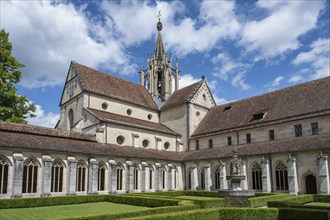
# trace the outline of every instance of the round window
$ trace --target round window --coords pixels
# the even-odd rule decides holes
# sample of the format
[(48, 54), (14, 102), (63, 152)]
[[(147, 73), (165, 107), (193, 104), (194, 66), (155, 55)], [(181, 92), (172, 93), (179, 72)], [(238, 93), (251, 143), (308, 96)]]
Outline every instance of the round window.
[(120, 136), (117, 137), (117, 140), (116, 140), (119, 145), (122, 145), (124, 143), (125, 139), (124, 137), (120, 135)]
[(164, 147), (164, 149), (169, 149), (170, 145), (170, 143), (169, 142), (165, 142)]
[(150, 120), (152, 119), (152, 114), (148, 114), (147, 118)]
[(127, 109), (126, 113), (128, 114), (126, 115), (131, 115), (132, 114), (132, 110), (131, 109)]
[(149, 140), (145, 139), (145, 141), (144, 139), (142, 143), (143, 147), (146, 147), (144, 148), (148, 147), (149, 143)]
[(104, 102), (103, 104), (102, 102), (102, 109), (105, 110), (108, 108), (108, 104)]

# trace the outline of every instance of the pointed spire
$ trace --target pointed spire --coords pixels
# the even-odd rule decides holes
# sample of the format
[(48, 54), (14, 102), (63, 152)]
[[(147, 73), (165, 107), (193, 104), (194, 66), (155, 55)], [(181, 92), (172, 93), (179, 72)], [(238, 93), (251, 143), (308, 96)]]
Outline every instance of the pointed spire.
[(156, 59), (162, 59), (165, 52), (164, 50), (163, 43), (161, 35), (162, 25), (162, 23), (160, 19), (161, 15), (161, 11), (159, 11), (159, 13), (158, 17), (159, 21), (157, 23), (158, 36), (157, 39), (155, 51)]

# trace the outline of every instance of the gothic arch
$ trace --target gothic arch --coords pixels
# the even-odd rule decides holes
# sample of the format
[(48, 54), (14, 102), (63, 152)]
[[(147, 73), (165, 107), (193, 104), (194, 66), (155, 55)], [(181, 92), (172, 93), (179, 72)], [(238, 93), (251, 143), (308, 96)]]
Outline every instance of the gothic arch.
[[(319, 187), (319, 179), (317, 175), (313, 172), (311, 170), (307, 170), (304, 174), (302, 174), (301, 178), (302, 192), (306, 194), (317, 194), (319, 190), (318, 185)], [(313, 179), (314, 177), (314, 181)]]
[(278, 191), (287, 191), (289, 190), (288, 183), (288, 177), (287, 164), (282, 161), (283, 160), (279, 160), (275, 162), (273, 168), (274, 172), (275, 188)]
[(254, 161), (250, 166), (249, 170), (249, 174), (248, 174), (250, 181), (249, 180), (250, 186), (250, 188), (254, 190), (262, 190), (262, 168), (260, 163), (256, 161)]
[(8, 166), (12, 166), (12, 162), (11, 161), (7, 156), (0, 154), (0, 161), (5, 161), (3, 163), (7, 162), (8, 164)]
[(53, 160), (52, 163), (53, 164), (56, 162), (58, 162), (62, 164), (65, 169), (67, 167), (65, 162), (61, 159), (59, 158), (57, 158)]

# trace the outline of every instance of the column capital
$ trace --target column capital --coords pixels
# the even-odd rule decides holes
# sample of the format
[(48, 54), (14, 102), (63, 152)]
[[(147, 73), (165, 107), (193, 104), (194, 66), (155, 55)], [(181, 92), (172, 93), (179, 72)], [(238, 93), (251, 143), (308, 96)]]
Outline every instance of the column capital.
[(295, 162), (296, 161), (296, 157), (292, 156), (290, 153), (288, 156), (287, 162)]
[(24, 159), (23, 154), (19, 153), (13, 153), (13, 156), (14, 160), (23, 161)]
[(321, 152), (320, 150), (320, 155), (318, 156), (318, 160), (322, 159), (323, 160), (327, 160), (328, 159), (328, 155), (327, 154), (323, 154), (322, 150)]

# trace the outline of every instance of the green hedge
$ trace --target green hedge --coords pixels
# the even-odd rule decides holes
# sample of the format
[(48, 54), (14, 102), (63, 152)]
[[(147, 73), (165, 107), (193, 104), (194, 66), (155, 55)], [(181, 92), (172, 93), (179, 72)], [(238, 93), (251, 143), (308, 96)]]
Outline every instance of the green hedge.
[(275, 193), (261, 192), (256, 192), (254, 196), (257, 197), (265, 196), (276, 195)]
[(123, 204), (127, 204), (139, 206), (153, 207), (170, 206), (174, 206), (179, 204), (180, 200), (170, 199), (165, 199), (145, 197), (130, 196), (112, 195), (89, 195), (85, 196), (68, 196), (52, 197), (32, 198), (6, 199), (0, 200), (0, 209), (11, 208), (22, 208), (35, 207), (48, 206), (61, 205), (76, 204), (98, 202), (111, 202)]
[(330, 195), (313, 195), (314, 201), (315, 202), (319, 202), (330, 203)]
[(265, 196), (255, 197), (247, 199), (246, 203), (246, 207), (255, 207), (266, 206), (268, 201), (279, 201), (287, 199), (293, 196), (286, 194), (277, 194), (275, 195)]
[(209, 209), (203, 209), (190, 211), (173, 213), (153, 215), (154, 216), (149, 216), (130, 218), (130, 220), (139, 220), (143, 219), (154, 220), (178, 220), (176, 219), (185, 220), (198, 220), (202, 219), (215, 220), (231, 220), (235, 219), (250, 220), (257, 220), (261, 219), (266, 220), (277, 220), (278, 213), (278, 209), (266, 209), (244, 208), (239, 209), (235, 208), (211, 208)]
[(285, 220), (289, 219), (296, 220), (323, 220), (328, 219), (328, 217), (329, 211), (321, 210), (316, 210), (300, 208), (280, 208), (279, 211), (278, 220)]
[(202, 200), (192, 200), (194, 199), (190, 200), (194, 202), (194, 204), (198, 205), (198, 207), (203, 208), (210, 208), (223, 207), (227, 204), (226, 203), (225, 199), (221, 198), (219, 199)]
[(174, 197), (186, 195), (188, 196), (192, 196), (209, 197), (219, 197), (219, 192), (217, 191), (205, 191), (191, 190), (187, 190), (185, 191), (174, 191), (156, 192), (139, 193), (135, 193), (125, 194), (125, 196), (133, 195), (136, 196), (145, 196), (150, 197), (148, 196), (166, 197)]

